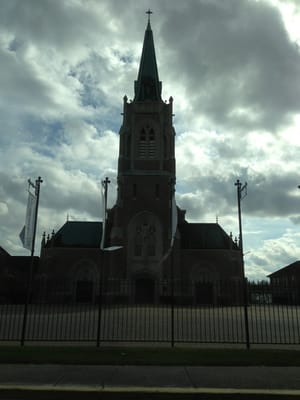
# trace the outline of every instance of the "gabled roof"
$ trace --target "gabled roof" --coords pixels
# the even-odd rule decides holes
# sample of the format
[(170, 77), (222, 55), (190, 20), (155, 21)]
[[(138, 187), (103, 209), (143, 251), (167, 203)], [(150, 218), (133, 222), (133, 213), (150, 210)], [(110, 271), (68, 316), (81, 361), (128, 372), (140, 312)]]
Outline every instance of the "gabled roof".
[(273, 277), (278, 277), (291, 274), (295, 272), (300, 275), (300, 261), (296, 261), (268, 275), (268, 277), (275, 278)]
[(4, 248), (0, 246), (0, 256), (5, 256), (6, 257), (11, 255), (4, 249)]
[(102, 234), (102, 222), (73, 221), (67, 221), (54, 235), (52, 239), (47, 243), (46, 247), (54, 246), (55, 247), (74, 247), (95, 248), (100, 247), (100, 245)]
[(148, 21), (147, 27), (145, 33), (142, 52), (138, 76), (137, 81), (135, 81), (135, 96), (134, 101), (138, 101), (153, 100), (151, 101), (161, 100), (161, 82), (159, 81), (153, 36), (150, 21)]
[(182, 249), (238, 249), (237, 246), (221, 227), (221, 226), (216, 223), (190, 223), (186, 222), (179, 226), (179, 230), (181, 234), (181, 245)]

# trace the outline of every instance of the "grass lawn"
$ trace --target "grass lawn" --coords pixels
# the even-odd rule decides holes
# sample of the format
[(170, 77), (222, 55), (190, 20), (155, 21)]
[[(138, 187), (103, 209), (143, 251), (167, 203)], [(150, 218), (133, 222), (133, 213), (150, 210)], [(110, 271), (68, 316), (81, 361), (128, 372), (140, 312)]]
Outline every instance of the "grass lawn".
[(230, 366), (258, 366), (262, 365), (271, 366), (300, 366), (300, 351), (295, 350), (255, 349), (248, 350), (244, 349), (211, 349), (187, 348), (129, 347), (122, 347), (101, 348), (82, 346), (73, 347), (65, 346), (27, 346), (26, 347), (1, 345), (0, 348), (0, 363), (60, 364), (105, 365), (173, 365), (206, 366), (210, 365), (219, 366), (225, 365)]

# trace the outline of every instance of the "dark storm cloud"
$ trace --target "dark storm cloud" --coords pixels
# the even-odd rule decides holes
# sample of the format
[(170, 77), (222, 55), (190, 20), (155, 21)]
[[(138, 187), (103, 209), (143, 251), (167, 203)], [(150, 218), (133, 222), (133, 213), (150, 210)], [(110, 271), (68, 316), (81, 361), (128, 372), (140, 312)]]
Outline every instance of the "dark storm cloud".
[(17, 201), (22, 203), (26, 197), (26, 191), (24, 188), (24, 182), (22, 179), (14, 177), (15, 176), (10, 176), (2, 172), (0, 172), (0, 201), (6, 201), (10, 199)]
[[(299, 181), (299, 141), (289, 120), (299, 111), (299, 50), (288, 36), (278, 9), (266, 1), (246, 0), (150, 0), (153, 13), (151, 17), (160, 79), (163, 83), (163, 98), (174, 97), (174, 121), (176, 130), (177, 200), (180, 207), (187, 209), (187, 219), (199, 222), (214, 222), (217, 214), (226, 223), (223, 229), (237, 231), (237, 205), (235, 180), (248, 181), (248, 195), (242, 203), (246, 223), (254, 220), (250, 230), (259, 234), (246, 233), (245, 242), (250, 248), (249, 238), (255, 236), (255, 248), (246, 260), (254, 275), (264, 275), (279, 263), (285, 264), (299, 253), (299, 236), (295, 236), (299, 219), (300, 203), (297, 188)], [(26, 208), (26, 182), (28, 177), (43, 176), (38, 236), (60, 227), (69, 213), (79, 219), (101, 220), (101, 201), (99, 182), (103, 176), (109, 176), (112, 182), (109, 189), (109, 207), (115, 203), (118, 142), (117, 132), (121, 124), (122, 98), (125, 93), (131, 98), (139, 64), (149, 5), (148, 0), (0, 0), (0, 84), (2, 91), (0, 102), (0, 240), (0, 245), (18, 254), (22, 252), (18, 235), (23, 224)], [(277, 221), (276, 229), (269, 221)]]
[(264, 217), (276, 217), (294, 215), (298, 215), (300, 208), (300, 197), (295, 194), (296, 189), (295, 184), (298, 176), (291, 174), (282, 175), (279, 170), (277, 173), (271, 173), (266, 176), (262, 175), (254, 177), (249, 186), (249, 195), (245, 204), (245, 211), (249, 214)]
[(161, 28), (161, 35), (168, 56), (169, 72), (169, 79), (178, 81), (189, 90), (190, 97), (188, 101), (192, 102), (193, 108), (219, 125), (230, 127), (236, 130), (238, 127), (247, 129), (252, 128), (276, 129), (287, 121), (291, 114), (300, 111), (300, 87), (298, 83), (300, 74), (300, 58), (299, 49), (289, 38), (278, 10), (263, 2), (240, 0), (233, 0), (225, 2), (205, 1), (189, 1), (167, 14), (165, 22)]
[(296, 217), (291, 217), (290, 220), (296, 225), (300, 225), (300, 216)]
[[(75, 182), (79, 180), (73, 177), (73, 184), (65, 185), (63, 182), (55, 180), (51, 181), (50, 174), (45, 173), (46, 178), (48, 178), (48, 182), (43, 186), (43, 195), (47, 202), (47, 208), (54, 210), (52, 211), (58, 210), (61, 212), (66, 214), (69, 210), (73, 210), (77, 215), (81, 214), (83, 210), (88, 210), (89, 214), (99, 218), (101, 214), (100, 200), (100, 187), (97, 191), (95, 186), (91, 184), (87, 177), (82, 179), (76, 186)], [(81, 195), (85, 193), (84, 197)]]
[[(72, 75), (72, 71), (89, 56), (92, 48), (102, 47), (110, 33), (112, 28), (109, 23), (110, 19), (107, 15), (105, 3), (85, 2), (37, 0), (12, 0), (8, 1), (1, 1), (0, 26), (1, 39), (0, 44), (0, 85), (2, 89), (0, 104), (8, 112), (13, 112), (18, 119), (29, 113), (36, 114), (42, 117), (52, 117), (58, 114), (61, 118), (61, 112), (79, 114), (81, 96), (85, 88), (76, 75)], [(88, 112), (88, 105), (82, 95), (83, 103)]]
[(36, 107), (38, 107), (42, 103), (45, 107), (49, 107), (52, 103), (49, 94), (49, 87), (46, 82), (36, 77), (36, 71), (34, 71), (20, 50), (20, 54), (15, 52), (0, 48), (0, 57), (1, 61), (0, 72), (1, 94), (0, 105), (6, 108), (6, 112), (16, 112), (24, 114), (29, 111), (33, 112)]
[[(235, 182), (239, 177), (243, 185), (247, 182), (247, 196), (242, 204), (243, 211), (249, 216), (265, 218), (276, 217), (286, 217), (299, 214), (300, 206), (300, 195), (295, 194), (295, 182), (297, 177), (294, 175), (289, 176), (274, 173), (267, 175), (258, 174), (254, 175), (247, 171), (241, 169), (241, 176), (234, 174), (214, 176), (200, 176), (180, 183), (185, 187), (190, 189), (188, 193), (181, 192), (179, 187), (178, 194), (178, 202), (180, 206), (188, 211), (188, 216), (193, 220), (202, 219), (205, 214), (216, 215), (235, 215), (237, 206), (237, 196)], [(295, 224), (299, 221), (299, 217), (290, 217)]]
[(9, 1), (1, 0), (0, 26), (5, 29), (14, 32), (15, 36), (11, 38), (11, 46), (19, 41), (32, 41), (36, 43), (48, 44), (49, 43), (60, 48), (66, 50), (70, 47), (76, 46), (79, 37), (87, 41), (95, 39), (93, 32), (96, 30), (106, 29), (108, 24), (100, 24), (99, 17), (105, 18), (105, 3), (98, 2), (98, 9), (99, 13), (93, 13), (88, 6), (88, 2), (83, 2), (48, 0), (11, 0)]

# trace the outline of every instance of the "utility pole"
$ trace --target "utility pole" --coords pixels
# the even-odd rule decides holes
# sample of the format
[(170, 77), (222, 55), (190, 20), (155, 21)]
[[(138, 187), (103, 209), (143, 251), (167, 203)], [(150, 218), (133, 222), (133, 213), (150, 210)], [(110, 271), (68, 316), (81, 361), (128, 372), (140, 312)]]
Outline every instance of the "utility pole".
[(242, 225), (241, 206), (241, 200), (245, 198), (247, 194), (247, 183), (243, 184), (238, 180), (234, 183), (237, 188), (237, 196), (238, 210), (239, 232), (239, 247), (241, 254), (242, 277), (243, 279), (243, 296), (244, 316), (246, 340), (247, 349), (250, 349), (249, 329), (248, 306), (248, 289), (247, 280), (245, 274), (244, 260), (243, 243)]

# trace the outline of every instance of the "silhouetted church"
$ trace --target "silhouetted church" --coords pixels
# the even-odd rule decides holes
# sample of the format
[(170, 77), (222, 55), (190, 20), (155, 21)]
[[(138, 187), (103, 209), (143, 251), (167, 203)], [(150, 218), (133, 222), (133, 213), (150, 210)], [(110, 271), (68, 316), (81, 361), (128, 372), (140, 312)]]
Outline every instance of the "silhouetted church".
[[(104, 229), (101, 222), (83, 222), (69, 221), (49, 239), (43, 238), (40, 267), (40, 279), (64, 277), (70, 279), (69, 297), (79, 301), (93, 301), (97, 298), (99, 278), (118, 281), (118, 290), (123, 292), (124, 301), (159, 302), (170, 293), (170, 280), (174, 283), (175, 296), (178, 285), (185, 288), (187, 301), (202, 303), (215, 303), (231, 299), (232, 293), (220, 290), (220, 285), (214, 282), (225, 281), (229, 282), (240, 281), (242, 277), (241, 253), (236, 243), (224, 231), (218, 223), (188, 223), (185, 219), (185, 211), (176, 206), (174, 199), (176, 172), (175, 153), (175, 131), (173, 125), (173, 97), (167, 103), (161, 99), (162, 84), (159, 80), (152, 30), (148, 19), (137, 80), (134, 83), (134, 99), (130, 102), (125, 95), (123, 102), (123, 120), (119, 135), (120, 139), (118, 165), (118, 190), (116, 203), (113, 208), (107, 211), (107, 222), (105, 232), (104, 247), (121, 246), (114, 251), (100, 251), (100, 243)], [(135, 289), (128, 294), (125, 286), (130, 281)], [(112, 297), (115, 290), (111, 289)]]

